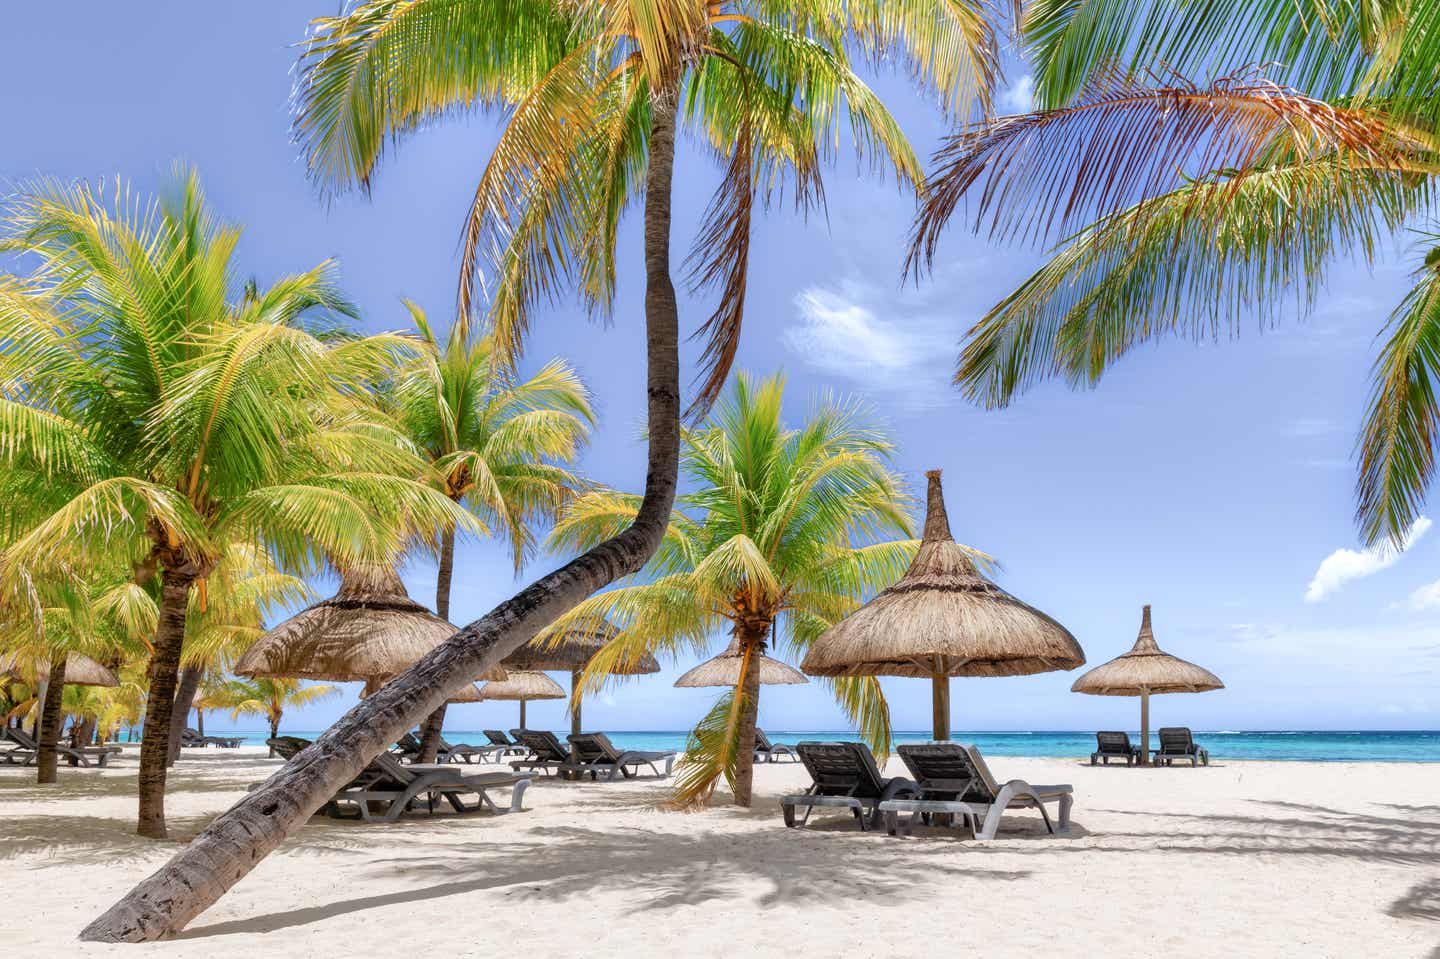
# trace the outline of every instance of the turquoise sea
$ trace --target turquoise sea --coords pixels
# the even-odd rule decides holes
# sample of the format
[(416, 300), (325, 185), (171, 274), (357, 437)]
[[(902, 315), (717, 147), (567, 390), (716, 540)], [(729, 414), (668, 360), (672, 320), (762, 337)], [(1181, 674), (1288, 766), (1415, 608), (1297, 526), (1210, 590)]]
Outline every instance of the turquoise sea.
[[(1196, 731), (1194, 739), (1209, 750), (1213, 758), (1298, 761), (1369, 761), (1440, 762), (1440, 731)], [(951, 736), (960, 741), (977, 744), (984, 752), (995, 755), (1086, 758), (1096, 746), (1093, 732), (1038, 731), (1032, 732), (988, 732), (957, 730)], [(624, 749), (683, 750), (687, 733), (680, 731), (610, 731), (612, 740)], [(820, 740), (858, 739), (852, 732), (767, 730), (773, 742), (792, 743), (805, 739)], [(445, 737), (452, 742), (486, 743), (482, 734), (475, 730), (445, 730)], [(928, 741), (929, 731), (899, 731), (894, 735), (897, 742)], [(217, 735), (242, 735), (252, 744), (263, 744), (266, 731), (211, 732)], [(312, 738), (320, 734), (318, 730), (284, 730), (287, 734)], [(1159, 745), (1152, 729), (1152, 748)], [(1138, 742), (1138, 731), (1131, 731), (1132, 740)], [(555, 730), (562, 740), (567, 730)]]

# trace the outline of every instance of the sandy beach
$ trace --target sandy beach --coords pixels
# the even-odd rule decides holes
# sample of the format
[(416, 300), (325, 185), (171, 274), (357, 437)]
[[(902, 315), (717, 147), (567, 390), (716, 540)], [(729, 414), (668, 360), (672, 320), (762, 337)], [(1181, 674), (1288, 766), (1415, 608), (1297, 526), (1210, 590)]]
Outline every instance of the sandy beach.
[[(802, 831), (783, 829), (775, 798), (807, 781), (799, 765), (759, 766), (755, 809), (683, 814), (656, 811), (667, 787), (653, 779), (601, 785), (537, 780), (520, 815), (414, 815), (390, 826), (314, 819), (176, 941), (141, 947), (82, 945), (74, 937), (85, 922), (165, 859), (174, 846), (132, 836), (135, 765), (133, 750), (115, 770), (62, 770), (59, 787), (36, 788), (32, 769), (0, 768), (0, 854), (9, 923), (5, 955), (117, 955), (132, 951), (163, 957), (318, 956), (428, 953), (447, 956), (534, 955), (963, 955), (1016, 956), (1028, 949), (1114, 956), (1440, 957), (1440, 764), (1218, 762), (1208, 770), (1093, 768), (1074, 760), (994, 758), (997, 775), (1075, 785), (1074, 822), (1070, 836), (1048, 837), (1034, 812), (1007, 817), (1001, 839), (984, 844), (922, 829), (909, 840), (858, 832), (848, 818), (830, 818)], [(190, 836), (277, 764), (258, 749), (189, 751), (175, 771), (169, 801), (173, 833)]]

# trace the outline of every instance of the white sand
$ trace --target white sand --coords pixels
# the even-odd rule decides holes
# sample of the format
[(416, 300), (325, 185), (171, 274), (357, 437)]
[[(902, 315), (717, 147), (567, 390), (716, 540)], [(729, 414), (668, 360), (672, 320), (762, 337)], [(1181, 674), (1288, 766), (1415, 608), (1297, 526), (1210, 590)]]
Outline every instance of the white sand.
[[(528, 812), (511, 816), (412, 815), (394, 826), (313, 820), (175, 942), (142, 947), (80, 945), (74, 936), (89, 919), (163, 861), (174, 847), (133, 837), (135, 761), (132, 753), (116, 770), (63, 769), (58, 787), (35, 787), (32, 770), (0, 768), (0, 954), (6, 957), (128, 955), (165, 957), (614, 955), (1021, 956), (1026, 948), (1077, 957), (1440, 957), (1440, 764), (1334, 764), (1226, 762), (1201, 770), (1093, 768), (1075, 761), (995, 758), (996, 775), (1075, 784), (1073, 834), (1048, 838), (1033, 812), (1008, 816), (1000, 840), (978, 844), (950, 831), (907, 840), (857, 831), (849, 818), (833, 818), (804, 831), (783, 829), (775, 798), (806, 780), (799, 766), (760, 767), (753, 812), (722, 808), (693, 816), (655, 811), (666, 787), (654, 780), (606, 784), (537, 781), (527, 795)], [(173, 833), (190, 836), (276, 765), (257, 750), (189, 752), (174, 774), (169, 804)]]

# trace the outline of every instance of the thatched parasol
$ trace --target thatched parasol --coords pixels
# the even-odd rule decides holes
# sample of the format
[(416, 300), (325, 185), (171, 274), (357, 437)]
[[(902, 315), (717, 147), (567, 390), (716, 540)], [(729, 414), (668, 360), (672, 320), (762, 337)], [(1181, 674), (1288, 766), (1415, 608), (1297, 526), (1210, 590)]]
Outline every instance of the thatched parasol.
[[(685, 673), (674, 683), (676, 687), (736, 686), (739, 682), (743, 655), (737, 638), (723, 653), (698, 665)], [(760, 653), (758, 663), (760, 685), (801, 684), (809, 682), (803, 675), (789, 665)]]
[(448, 705), (476, 703), (483, 701), (479, 688), (473, 683), (467, 683), (455, 694), (446, 701)]
[(565, 698), (567, 694), (561, 686), (542, 672), (511, 669), (505, 680), (487, 682), (478, 689), (479, 700), (518, 700), (520, 704), (519, 728), (526, 728), (525, 702), (532, 700)]
[(1070, 633), (1054, 619), (1015, 598), (982, 576), (972, 559), (952, 538), (946, 514), (939, 470), (928, 471), (927, 510), (922, 543), (905, 576), (815, 640), (800, 667), (805, 674), (823, 676), (891, 675), (932, 678), (933, 734), (936, 740), (949, 739), (949, 678), (955, 676), (1012, 676), (1071, 669), (1085, 663), (1083, 651)]
[[(343, 682), (366, 682), (371, 689), (405, 670), (458, 631), (455, 627), (410, 598), (393, 567), (383, 566), (345, 571), (337, 595), (309, 607), (263, 634), (235, 665), (234, 673), (247, 676), (297, 678)], [(501, 667), (476, 679), (501, 679), (506, 674)]]
[[(602, 618), (597, 625), (572, 627), (561, 633), (558, 642), (552, 646), (553, 640), (534, 641), (519, 648), (500, 664), (507, 670), (538, 671), (569, 671), (571, 675), (571, 729), (574, 734), (582, 733), (581, 722), (582, 704), (580, 698), (574, 695), (582, 669), (601, 648), (619, 634), (619, 630), (612, 624)], [(647, 653), (638, 662), (611, 670), (615, 675), (644, 675), (660, 672), (660, 666), (653, 656)]]
[(1073, 692), (1095, 695), (1126, 696), (1139, 696), (1141, 700), (1141, 766), (1149, 763), (1149, 698), (1151, 694), (1204, 692), (1223, 688), (1221, 680), (1207, 669), (1161, 651), (1154, 637), (1151, 622), (1151, 606), (1145, 605), (1142, 612), (1142, 621), (1136, 642), (1130, 651), (1081, 675), (1071, 687)]
[[(112, 671), (96, 661), (82, 654), (72, 652), (67, 654), (65, 668), (65, 685), (108, 687), (119, 687), (119, 680)], [(0, 673), (24, 680), (19, 653), (0, 656)], [(48, 661), (34, 662), (36, 679), (43, 684), (47, 680), (50, 669)]]

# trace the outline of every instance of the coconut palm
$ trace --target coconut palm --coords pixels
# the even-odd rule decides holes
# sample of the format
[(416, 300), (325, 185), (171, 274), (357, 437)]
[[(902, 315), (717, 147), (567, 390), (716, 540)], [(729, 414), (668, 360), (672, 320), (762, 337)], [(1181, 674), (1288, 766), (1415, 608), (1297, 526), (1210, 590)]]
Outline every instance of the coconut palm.
[[(532, 376), (521, 380), (497, 362), (492, 338), (472, 336), (470, 325), (462, 320), (453, 324), (442, 345), (421, 308), (407, 302), (417, 333), (428, 348), (399, 374), (393, 393), (394, 414), (407, 438), (426, 457), (444, 494), (467, 509), (495, 535), (508, 541), (517, 574), (533, 548), (535, 522), (552, 519), (583, 482), (567, 468), (583, 445), (594, 420), (587, 391), (572, 366), (553, 359)], [(453, 525), (440, 531), (435, 611), (443, 619), (449, 620), (456, 537)], [(434, 761), (446, 709), (443, 704), (424, 722), (420, 761)]]
[(7, 516), (0, 527), (18, 532), (0, 557), (0, 591), (10, 593), (48, 572), (97, 561), (135, 564), (137, 584), (157, 580), (158, 613), (150, 659), (139, 777), (139, 834), (165, 836), (164, 795), (171, 713), (192, 593), (202, 587), (228, 543), (263, 541), (292, 569), (313, 568), (317, 551), (360, 561), (393, 546), (396, 516), (429, 525), (470, 520), (447, 499), (416, 480), (425, 466), (400, 440), (354, 419), (343, 400), (416, 349), (409, 339), (386, 335), (361, 339), (341, 335), (336, 323), (353, 312), (334, 285), (329, 263), (238, 297), (232, 259), (239, 232), (214, 220), (192, 171), (181, 171), (159, 200), (142, 201), (118, 183), (111, 199), (89, 186), (40, 182), (19, 193), (0, 218), (0, 248), (35, 264), (28, 276), (0, 282), (0, 457), (6, 467), (0, 512), (52, 506), (33, 527)]
[[(1062, 376), (1075, 385), (1094, 385), (1112, 363), (1140, 344), (1166, 336), (1202, 340), (1305, 313), (1317, 300), (1329, 265), (1349, 254), (1371, 259), (1390, 234), (1433, 218), (1440, 110), (1434, 79), (1440, 67), (1440, 2), (1433, 0), (1328, 3), (1218, 0), (1189, 4), (1136, 4), (1110, 0), (1029, 5), (1020, 34), (1035, 71), (1036, 112), (998, 119), (953, 137), (940, 149), (918, 220), (912, 264), (923, 265), (934, 258), (939, 237), (961, 202), (968, 198), (976, 227), (1003, 238), (1059, 243), (1048, 262), (972, 327), (955, 378), (968, 397), (985, 406), (1002, 406), (1039, 381)], [(1356, 520), (1366, 542), (1401, 542), (1417, 517), (1434, 474), (1440, 414), (1434, 383), (1440, 364), (1440, 245), (1427, 236), (1413, 287), (1383, 325), (1369, 406), (1358, 444)], [(1220, 79), (1191, 81), (1203, 72)]]
[[(852, 406), (829, 400), (818, 403), (799, 427), (787, 427), (782, 416), (784, 381), (779, 375), (756, 382), (741, 374), (709, 419), (683, 437), (681, 469), (692, 491), (681, 496), (663, 544), (639, 582), (618, 586), (584, 601), (549, 630), (554, 635), (591, 620), (607, 619), (621, 630), (586, 666), (580, 685), (591, 690), (612, 679), (615, 668), (649, 654), (677, 656), (705, 652), (718, 632), (740, 655), (740, 681), (696, 727), (675, 791), (678, 804), (703, 803), (723, 774), (740, 806), (750, 805), (761, 655), (774, 631), (780, 648), (802, 653), (816, 637), (905, 570), (916, 552), (901, 486), (887, 467), (893, 444)], [(580, 497), (554, 527), (553, 548), (587, 548), (630, 524), (639, 506), (639, 497), (599, 490)], [(826, 680), (841, 705), (874, 749), (889, 751), (889, 717), (883, 694), (874, 676)]]
[[(242, 715), (258, 715), (266, 717), (272, 739), (279, 735), (279, 727), (286, 709), (302, 708), (338, 695), (340, 691), (338, 687), (326, 684), (304, 684), (301, 680), (274, 678), (231, 680), (222, 686), (211, 699), (211, 709), (230, 709), (232, 722)], [(272, 747), (269, 755), (275, 755)]]
[[(586, 596), (643, 566), (663, 539), (676, 487), (680, 428), (679, 315), (670, 262), (671, 202), (676, 131), (681, 118), (726, 169), (694, 248), (692, 280), (719, 289), (719, 306), (697, 330), (707, 343), (697, 410), (718, 395), (737, 346), (744, 307), (751, 221), (757, 205), (789, 193), (803, 205), (819, 197), (821, 167), (845, 136), (863, 158), (887, 162), (906, 185), (916, 182), (919, 167), (897, 124), (852, 68), (852, 57), (908, 70), (955, 117), (988, 106), (997, 60), (995, 34), (974, 0), (785, 3), (766, 0), (590, 0), (560, 4), (530, 0), (478, 3), (459, 0), (370, 0), (339, 16), (315, 21), (300, 60), (294, 124), (313, 179), (328, 188), (371, 187), (385, 146), (433, 121), (469, 110), (493, 109), (507, 122), (480, 180), (464, 232), (460, 313), (478, 316), (477, 285), (483, 273), (489, 298), (487, 313), (502, 356), (516, 355), (534, 303), (572, 285), (603, 315), (612, 303), (619, 224), (630, 202), (643, 196), (648, 463), (645, 496), (633, 526), (502, 603), (340, 720), (316, 743), (218, 820), (194, 844), (82, 931), (86, 940), (142, 940), (172, 934), (205, 909), (369, 760), (385, 735), (398, 735)], [(211, 882), (185, 881), (203, 856)]]

